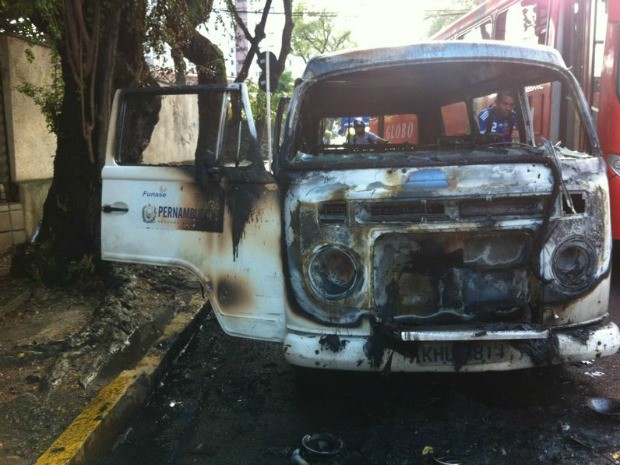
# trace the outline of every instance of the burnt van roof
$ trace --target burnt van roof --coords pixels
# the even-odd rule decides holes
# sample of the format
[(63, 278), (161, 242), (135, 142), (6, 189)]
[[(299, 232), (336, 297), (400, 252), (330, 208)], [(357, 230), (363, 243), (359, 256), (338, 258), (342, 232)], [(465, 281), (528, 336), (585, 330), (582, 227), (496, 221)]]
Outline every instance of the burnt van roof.
[(303, 74), (302, 79), (307, 80), (364, 70), (368, 68), (400, 66), (418, 63), (460, 61), (494, 61), (521, 62), (561, 68), (566, 68), (564, 61), (558, 51), (550, 47), (544, 46), (521, 46), (508, 44), (500, 41), (482, 41), (478, 42), (464, 41), (433, 41), (403, 46), (368, 49), (359, 49), (320, 56), (310, 60)]

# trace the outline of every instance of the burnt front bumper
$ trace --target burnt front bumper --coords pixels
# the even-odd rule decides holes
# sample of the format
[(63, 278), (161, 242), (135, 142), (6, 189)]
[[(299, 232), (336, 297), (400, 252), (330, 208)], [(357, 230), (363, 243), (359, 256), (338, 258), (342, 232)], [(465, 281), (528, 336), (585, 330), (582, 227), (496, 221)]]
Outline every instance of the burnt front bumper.
[(418, 337), (412, 332), (393, 338), (379, 337), (375, 334), (371, 336), (347, 335), (345, 330), (332, 334), (314, 334), (289, 332), (284, 339), (284, 354), (287, 361), (294, 365), (311, 368), (362, 371), (427, 372), (472, 372), (512, 370), (593, 359), (614, 354), (620, 348), (620, 331), (615, 323), (606, 323), (574, 328), (539, 331), (531, 330), (513, 331), (487, 331), (462, 329), (458, 332), (444, 332), (443, 337), (425, 332)]

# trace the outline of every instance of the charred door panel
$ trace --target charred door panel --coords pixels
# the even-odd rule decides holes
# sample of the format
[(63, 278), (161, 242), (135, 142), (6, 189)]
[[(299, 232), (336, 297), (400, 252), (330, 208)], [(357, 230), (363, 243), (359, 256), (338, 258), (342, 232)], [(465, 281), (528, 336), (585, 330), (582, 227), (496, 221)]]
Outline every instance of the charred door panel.
[[(257, 145), (252, 119), (237, 118), (234, 126), (229, 120), (241, 114), (239, 107), (222, 105), (222, 110), (198, 111), (202, 102), (247, 103), (247, 97), (239, 87), (214, 89), (221, 97), (209, 99), (209, 89), (199, 88), (201, 97), (197, 98), (195, 89), (188, 90), (189, 101), (184, 100), (185, 94), (173, 94), (172, 101), (154, 92), (132, 95), (137, 104), (130, 108), (117, 96), (112, 127), (106, 163), (102, 173), (102, 257), (108, 260), (184, 267), (196, 273), (205, 287), (207, 295), (224, 330), (230, 334), (258, 339), (278, 341), (284, 338), (283, 279), (280, 246), (281, 228), (279, 190), (271, 175), (266, 172), (259, 157), (247, 152)], [(212, 122), (214, 113), (221, 116), (214, 133), (203, 137), (207, 122)], [(149, 104), (149, 112), (156, 111), (156, 116), (145, 117), (142, 95)], [(131, 153), (131, 164), (123, 164), (123, 153)], [(137, 114), (141, 123), (121, 121)], [(242, 133), (251, 141), (239, 140)], [(204, 112), (210, 119), (202, 120)], [(208, 145), (201, 149), (202, 140)], [(161, 158), (166, 162), (156, 165)]]
[[(248, 189), (248, 185), (240, 184), (229, 185), (226, 189), (219, 185), (215, 194), (205, 192), (193, 181), (192, 176), (176, 168), (148, 167), (117, 167), (104, 168), (103, 204), (112, 205), (121, 200), (126, 206), (127, 212), (102, 213), (102, 255), (104, 259), (145, 264), (182, 266), (195, 272), (206, 285), (207, 293), (224, 329), (231, 334), (271, 340), (280, 340), (283, 327), (282, 286), (282, 274), (279, 250), (280, 226), (278, 192), (276, 185), (262, 185), (263, 193), (251, 207), (251, 212), (236, 244), (233, 229), (237, 219), (226, 203), (230, 189)], [(261, 273), (252, 272), (260, 267)], [(117, 179), (126, 176), (131, 179)]]

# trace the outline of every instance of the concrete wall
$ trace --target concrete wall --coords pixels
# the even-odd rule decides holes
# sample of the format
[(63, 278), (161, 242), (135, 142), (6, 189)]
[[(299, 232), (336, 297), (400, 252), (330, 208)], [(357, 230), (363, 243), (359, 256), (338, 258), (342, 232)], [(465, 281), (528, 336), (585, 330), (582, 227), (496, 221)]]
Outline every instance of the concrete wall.
[(0, 253), (7, 250), (13, 246), (13, 245), (25, 242), (26, 238), (26, 233), (24, 227), (24, 220), (23, 209), (21, 203), (4, 203), (0, 205)]
[[(0, 127), (4, 141), (4, 167), (10, 171), (0, 182), (5, 185), (18, 186), (19, 198), (0, 199), (0, 253), (15, 245), (25, 241), (32, 235), (42, 216), (43, 205), (53, 176), (53, 162), (56, 149), (56, 136), (48, 130), (44, 116), (33, 100), (20, 92), (18, 88), (24, 81), (39, 86), (50, 85), (52, 76), (51, 51), (45, 47), (28, 45), (25, 41), (11, 36), (0, 35), (0, 72), (2, 99), (4, 110), (4, 127)], [(35, 58), (31, 63), (27, 58), (26, 52), (28, 48)]]
[(31, 237), (37, 227), (43, 216), (43, 209), (52, 181), (50, 178), (45, 180), (38, 180), (20, 183), (19, 185), (20, 191), (20, 202), (23, 207), (24, 221), (24, 230), (27, 237)]
[[(45, 47), (28, 45), (25, 41), (9, 36), (0, 36), (0, 64), (2, 71), (5, 110), (12, 181), (16, 183), (34, 180), (51, 178), (53, 174), (53, 160), (56, 149), (56, 137), (47, 129), (44, 115), (31, 98), (18, 91), (17, 87), (25, 81), (38, 86), (48, 86), (51, 82), (51, 50)], [(26, 54), (27, 48), (31, 50), (35, 59), (29, 63)]]
[(197, 95), (166, 95), (161, 97), (161, 107), (158, 120), (148, 144), (143, 153), (143, 164), (194, 162), (198, 133), (198, 108)]
[(10, 198), (11, 176), (10, 172), (9, 155), (8, 147), (4, 105), (4, 95), (2, 91), (3, 88), (2, 83), (2, 71), (0, 67), (0, 203), (4, 203)]

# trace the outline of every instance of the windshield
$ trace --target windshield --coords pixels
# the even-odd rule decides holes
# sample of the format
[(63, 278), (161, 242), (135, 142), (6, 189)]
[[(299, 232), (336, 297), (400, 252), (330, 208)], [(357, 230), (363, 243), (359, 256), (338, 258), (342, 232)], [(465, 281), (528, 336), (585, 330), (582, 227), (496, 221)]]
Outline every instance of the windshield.
[(331, 164), (335, 167), (352, 163), (376, 166), (398, 163), (416, 164), (428, 158), (449, 158), (496, 154), (541, 153), (542, 140), (549, 140), (554, 146), (572, 151), (591, 152), (590, 125), (584, 123), (579, 103), (580, 99), (572, 84), (562, 73), (550, 68), (519, 63), (467, 63), (433, 64), (364, 71), (346, 76), (307, 83), (300, 91), (296, 124), (292, 126), (287, 153), (291, 164)]

